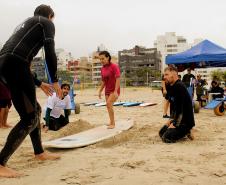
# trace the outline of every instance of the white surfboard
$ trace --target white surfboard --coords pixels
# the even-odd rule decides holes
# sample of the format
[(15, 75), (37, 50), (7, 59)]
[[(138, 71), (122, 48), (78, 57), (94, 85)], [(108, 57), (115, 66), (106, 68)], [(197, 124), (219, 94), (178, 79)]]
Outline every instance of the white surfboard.
[(143, 103), (138, 106), (142, 106), (140, 107), (152, 106), (157, 105), (157, 103), (149, 102), (145, 102), (147, 103)]
[(45, 142), (43, 142), (43, 146), (47, 147), (58, 148), (74, 148), (81, 147), (96, 143), (105, 139), (107, 139), (117, 135), (126, 130), (130, 129), (133, 125), (134, 124), (133, 120), (122, 120), (120, 121), (116, 121), (116, 125), (114, 129), (107, 129), (107, 127), (106, 125), (100, 126), (69, 136), (64, 137), (57, 139)]
[(103, 102), (95, 104), (95, 107), (106, 106), (106, 102)]

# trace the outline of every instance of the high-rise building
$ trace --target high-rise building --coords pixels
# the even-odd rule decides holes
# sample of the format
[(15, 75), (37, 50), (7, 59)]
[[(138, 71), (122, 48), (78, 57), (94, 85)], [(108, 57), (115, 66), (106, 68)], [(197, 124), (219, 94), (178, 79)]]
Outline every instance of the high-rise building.
[(77, 82), (86, 83), (91, 83), (92, 81), (92, 63), (90, 62), (88, 57), (80, 57), (80, 59), (79, 60), (69, 61), (68, 64), (68, 70), (74, 73), (72, 73), (72, 74)]
[(161, 57), (160, 52), (158, 52), (156, 48), (147, 48), (139, 46), (136, 46), (132, 49), (127, 50), (125, 49), (123, 50), (118, 52), (118, 56), (120, 69), (122, 73), (122, 78), (124, 78), (126, 84), (131, 85), (147, 85), (149, 82), (160, 79), (161, 65)]
[(34, 71), (37, 75), (38, 79), (42, 81), (46, 81), (47, 79), (45, 68), (45, 64), (44, 62), (45, 62), (42, 56), (38, 56), (34, 58), (33, 59), (31, 63), (31, 70)]
[(101, 69), (102, 65), (99, 59), (99, 51), (96, 51), (95, 53), (94, 51), (91, 57), (92, 63), (92, 80), (94, 85), (96, 85), (100, 84), (101, 80)]
[(73, 61), (73, 58), (70, 52), (66, 52), (65, 50), (60, 48), (61, 49), (56, 49), (57, 63), (58, 66), (57, 66), (59, 70), (65, 70), (67, 69), (67, 65), (69, 61)]
[(186, 39), (185, 38), (181, 36), (177, 36), (175, 32), (166, 32), (165, 35), (156, 36), (158, 37), (154, 43), (154, 47), (158, 48), (157, 49), (161, 54), (161, 72), (163, 72), (165, 67), (166, 67), (165, 60), (166, 56), (169, 55), (170, 55), (185, 51), (186, 50), (189, 48), (189, 44), (188, 44)]

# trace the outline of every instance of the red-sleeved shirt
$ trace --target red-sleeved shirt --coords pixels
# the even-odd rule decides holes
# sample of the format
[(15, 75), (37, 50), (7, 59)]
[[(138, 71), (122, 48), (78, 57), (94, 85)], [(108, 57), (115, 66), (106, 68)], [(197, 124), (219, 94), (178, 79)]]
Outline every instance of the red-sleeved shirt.
[[(102, 80), (105, 84), (105, 95), (110, 95), (110, 93), (114, 92), (116, 83), (116, 78), (119, 78), (120, 76), (120, 70), (118, 65), (113, 63), (109, 63), (111, 64), (104, 65), (101, 69), (101, 74)], [(120, 86), (117, 91), (118, 95), (120, 94)]]

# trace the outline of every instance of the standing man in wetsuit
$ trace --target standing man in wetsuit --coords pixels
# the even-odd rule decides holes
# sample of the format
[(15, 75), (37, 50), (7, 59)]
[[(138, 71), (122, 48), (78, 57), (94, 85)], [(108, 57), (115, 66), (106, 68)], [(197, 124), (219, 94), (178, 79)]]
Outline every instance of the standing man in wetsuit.
[(190, 96), (184, 84), (180, 81), (178, 77), (178, 73), (176, 68), (172, 66), (170, 66), (165, 69), (164, 73), (164, 77), (165, 81), (171, 85), (170, 96), (170, 102), (172, 105), (172, 110), (170, 118), (167, 123), (163, 126), (159, 132), (160, 137), (162, 138), (163, 142), (169, 143), (173, 143), (182, 138), (186, 136), (187, 136), (191, 139), (193, 139), (190, 132), (191, 130), (195, 125), (193, 110), (191, 97)]
[(11, 93), (13, 103), (20, 117), (20, 121), (14, 127), (9, 134), (5, 144), (0, 153), (0, 177), (19, 177), (21, 174), (11, 169), (6, 167), (7, 161), (20, 145), (28, 134), (30, 135), (34, 151), (35, 156), (37, 159), (44, 160), (50, 159), (51, 160), (57, 159), (61, 156), (54, 154), (48, 153), (44, 151), (41, 143), (40, 120), (41, 109), (36, 100), (35, 84), (30, 69), (30, 64), (33, 58), (38, 52), (40, 48), (44, 46), (46, 60), (51, 79), (53, 83), (52, 85), (58, 96), (61, 96), (61, 92), (57, 77), (57, 58), (56, 58), (54, 42), (55, 28), (52, 20), (54, 17), (54, 13), (50, 6), (44, 5), (39, 5), (34, 12), (34, 16), (27, 19), (17, 27), (12, 35), (5, 44), (0, 52), (0, 80), (8, 86)]

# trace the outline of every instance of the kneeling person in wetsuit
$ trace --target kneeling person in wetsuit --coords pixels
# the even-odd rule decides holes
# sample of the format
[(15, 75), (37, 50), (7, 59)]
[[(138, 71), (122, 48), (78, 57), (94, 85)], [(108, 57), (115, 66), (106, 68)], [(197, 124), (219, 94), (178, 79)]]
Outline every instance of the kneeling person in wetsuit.
[[(58, 130), (69, 123), (69, 116), (71, 108), (70, 97), (68, 94), (70, 90), (70, 85), (68, 84), (62, 84), (61, 87), (62, 93), (62, 97), (57, 97), (55, 93), (50, 97), (48, 98), (46, 107), (45, 116), (44, 120), (45, 118), (46, 123), (44, 127), (44, 131), (47, 132), (48, 130), (52, 130), (56, 131)], [(64, 110), (64, 117), (62, 114)]]
[(184, 84), (178, 78), (178, 73), (176, 68), (172, 66), (170, 66), (165, 69), (164, 73), (164, 77), (165, 81), (171, 85), (170, 98), (170, 102), (172, 105), (172, 110), (170, 118), (167, 123), (163, 126), (159, 132), (160, 137), (162, 138), (163, 142), (169, 143), (173, 143), (182, 138), (186, 136), (187, 136), (191, 139), (194, 139), (191, 135), (191, 130), (195, 125), (193, 110), (192, 104), (192, 100)]

